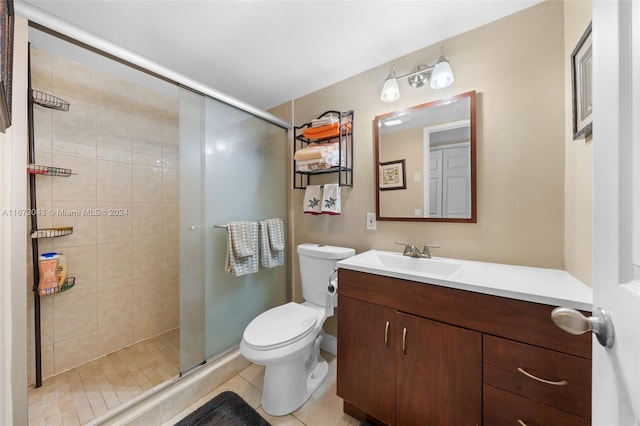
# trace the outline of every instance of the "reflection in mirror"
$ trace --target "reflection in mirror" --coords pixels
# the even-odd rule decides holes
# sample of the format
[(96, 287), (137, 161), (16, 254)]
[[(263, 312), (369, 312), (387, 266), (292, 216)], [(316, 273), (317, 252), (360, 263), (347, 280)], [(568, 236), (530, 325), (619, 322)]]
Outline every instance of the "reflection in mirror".
[(475, 153), (475, 91), (463, 94), (381, 115), (375, 118), (376, 162), (378, 172), (376, 189), (377, 197), (377, 220), (423, 221), (476, 222)]

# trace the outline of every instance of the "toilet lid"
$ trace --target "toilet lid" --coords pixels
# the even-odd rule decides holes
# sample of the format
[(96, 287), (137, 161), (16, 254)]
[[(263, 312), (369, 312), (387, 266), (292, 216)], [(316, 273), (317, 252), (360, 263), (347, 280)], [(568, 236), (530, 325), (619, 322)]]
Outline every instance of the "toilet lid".
[(274, 308), (273, 308), (261, 314), (249, 323), (243, 334), (245, 342), (252, 346), (263, 349), (283, 346), (292, 341), (299, 339), (310, 333), (317, 321), (317, 311), (297, 303), (291, 302)]

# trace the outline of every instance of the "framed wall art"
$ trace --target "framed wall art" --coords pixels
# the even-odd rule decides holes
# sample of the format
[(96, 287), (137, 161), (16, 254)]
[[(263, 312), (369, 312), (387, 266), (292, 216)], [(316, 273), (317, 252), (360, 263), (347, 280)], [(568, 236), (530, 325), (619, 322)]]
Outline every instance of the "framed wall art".
[(0, 130), (3, 134), (11, 124), (12, 85), (13, 57), (14, 25), (14, 13), (13, 0), (0, 0)]
[(406, 189), (406, 180), (405, 159), (386, 162), (381, 162), (379, 166), (379, 190), (393, 190)]

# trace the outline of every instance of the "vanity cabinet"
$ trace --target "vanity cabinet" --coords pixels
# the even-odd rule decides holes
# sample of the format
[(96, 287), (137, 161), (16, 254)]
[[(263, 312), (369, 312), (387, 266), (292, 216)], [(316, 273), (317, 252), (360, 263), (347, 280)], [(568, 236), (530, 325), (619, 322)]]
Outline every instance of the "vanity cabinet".
[(591, 389), (591, 335), (571, 336), (558, 329), (550, 320), (552, 306), (387, 277), (344, 269), (339, 269), (338, 369), (337, 392), (344, 401), (344, 411), (357, 418), (388, 425), (539, 425), (590, 425)]

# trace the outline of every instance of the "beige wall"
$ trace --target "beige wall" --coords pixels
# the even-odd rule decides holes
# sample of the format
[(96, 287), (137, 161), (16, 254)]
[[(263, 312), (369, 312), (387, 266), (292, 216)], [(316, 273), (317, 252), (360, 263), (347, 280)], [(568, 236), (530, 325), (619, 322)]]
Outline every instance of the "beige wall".
[[(294, 101), (294, 123), (303, 124), (328, 109), (355, 110), (354, 138), (355, 146), (354, 187), (342, 190), (342, 215), (337, 217), (303, 215), (302, 210), (303, 190), (293, 190), (292, 201), (294, 242), (316, 242), (353, 247), (359, 252), (372, 248), (398, 250), (393, 241), (406, 240), (417, 244), (432, 243), (442, 245), (434, 254), (440, 256), (549, 268), (564, 269), (564, 210), (565, 102), (565, 54), (563, 2), (549, 1), (393, 61), (401, 74), (420, 63), (432, 63), (438, 58), (442, 44), (455, 72), (456, 81), (451, 87), (437, 92), (429, 88), (413, 89), (400, 80), (401, 100), (387, 105), (379, 100), (381, 85), (388, 73), (389, 64), (375, 68)], [(376, 212), (373, 120), (376, 115), (472, 90), (477, 90), (477, 224), (378, 222), (376, 231), (366, 231), (365, 213)], [(300, 300), (296, 258), (293, 263), (294, 298)], [(335, 327), (335, 319), (326, 324), (330, 333)]]
[(583, 138), (574, 141), (572, 135), (572, 104), (570, 56), (584, 32), (592, 18), (592, 1), (566, 1), (564, 5), (565, 27), (565, 100), (565, 215), (565, 269), (573, 275), (588, 285), (592, 285), (592, 174), (593, 154), (591, 137)]
[[(40, 252), (53, 251), (65, 253), (68, 263), (68, 275), (77, 277), (75, 287), (67, 292), (41, 298), (42, 326), (42, 360), (43, 378), (179, 326), (178, 258), (179, 230), (178, 163), (179, 157), (178, 100), (57, 57), (37, 49), (32, 49), (32, 79), (34, 88), (59, 97), (71, 103), (68, 113), (35, 106), (34, 110), (36, 153), (36, 163), (72, 169), (77, 175), (66, 178), (37, 176), (37, 208), (56, 212), (39, 218), (39, 227), (74, 226), (73, 235), (39, 241)], [(33, 306), (31, 269), (27, 283), (28, 317), (29, 383), (33, 382)], [(114, 216), (64, 216), (58, 209), (80, 212), (84, 209), (120, 209), (125, 214)]]

